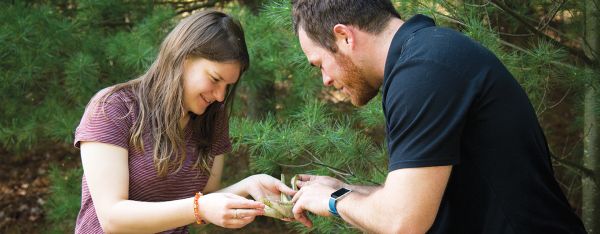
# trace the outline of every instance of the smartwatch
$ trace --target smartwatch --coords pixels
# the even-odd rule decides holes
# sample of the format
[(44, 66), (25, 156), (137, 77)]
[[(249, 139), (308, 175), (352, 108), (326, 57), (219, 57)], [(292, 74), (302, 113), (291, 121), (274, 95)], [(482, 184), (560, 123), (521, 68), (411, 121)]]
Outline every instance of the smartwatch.
[(336, 207), (338, 199), (339, 200), (340, 200), (351, 192), (352, 190), (345, 188), (341, 188), (336, 191), (332, 193), (329, 199), (329, 212), (333, 215), (337, 217), (341, 217), (340, 216), (337, 211)]

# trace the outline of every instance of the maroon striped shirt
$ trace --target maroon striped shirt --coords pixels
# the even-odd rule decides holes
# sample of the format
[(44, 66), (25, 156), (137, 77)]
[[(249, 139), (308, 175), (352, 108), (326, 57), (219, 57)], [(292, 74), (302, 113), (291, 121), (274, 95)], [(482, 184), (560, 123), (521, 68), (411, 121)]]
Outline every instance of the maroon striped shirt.
[[(206, 173), (198, 174), (198, 170), (192, 168), (198, 157), (196, 146), (198, 139), (192, 135), (191, 124), (185, 128), (186, 158), (183, 167), (176, 173), (171, 172), (166, 177), (158, 177), (153, 161), (152, 149), (154, 141), (148, 128), (143, 133), (145, 154), (129, 145), (130, 131), (137, 116), (139, 106), (135, 96), (129, 88), (115, 92), (103, 101), (102, 96), (111, 88), (107, 88), (100, 91), (93, 97), (88, 106), (75, 133), (75, 147), (79, 148), (80, 142), (85, 141), (101, 142), (122, 147), (128, 150), (129, 182), (129, 200), (151, 202), (168, 201), (192, 197), (197, 192), (203, 190), (210, 176)], [(81, 208), (76, 222), (75, 233), (103, 233), (94, 206), (87, 184), (85, 176), (82, 177), (82, 195)], [(217, 118), (214, 141), (211, 150), (211, 157), (229, 152), (231, 148), (229, 137), (227, 120), (223, 118)], [(188, 233), (187, 226), (166, 231), (165, 233)]]

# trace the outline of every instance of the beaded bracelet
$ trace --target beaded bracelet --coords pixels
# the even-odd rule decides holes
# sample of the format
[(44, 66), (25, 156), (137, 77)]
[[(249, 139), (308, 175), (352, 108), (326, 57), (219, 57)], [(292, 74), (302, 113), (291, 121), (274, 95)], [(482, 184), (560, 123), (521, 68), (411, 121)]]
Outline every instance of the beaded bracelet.
[(198, 191), (195, 195), (194, 200), (194, 214), (196, 219), (196, 223), (199, 224), (203, 224), (205, 223), (202, 219), (199, 213), (199, 207), (198, 200), (203, 194), (199, 192)]

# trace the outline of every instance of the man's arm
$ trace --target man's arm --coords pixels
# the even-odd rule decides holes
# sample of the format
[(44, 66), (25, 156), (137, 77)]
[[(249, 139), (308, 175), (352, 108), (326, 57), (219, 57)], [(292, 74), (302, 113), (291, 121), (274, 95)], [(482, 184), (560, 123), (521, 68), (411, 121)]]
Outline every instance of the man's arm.
[(359, 192), (365, 194), (369, 194), (383, 187), (376, 184), (376, 186), (363, 185), (353, 185), (347, 184), (335, 178), (327, 176), (312, 175), (306, 174), (298, 174), (296, 184), (300, 189), (305, 185), (313, 183), (319, 183), (325, 185), (334, 189), (338, 189), (342, 187), (350, 189), (356, 192)]
[[(370, 194), (357, 193), (353, 192), (337, 202), (337, 210), (343, 219), (353, 225), (367, 232), (384, 233), (425, 233), (432, 225), (434, 221), (451, 172), (451, 166), (441, 166), (437, 167), (427, 167), (399, 169), (389, 173), (384, 186)], [(294, 209), (296, 219), (310, 227), (311, 222), (303, 215), (303, 211), (307, 210), (321, 216), (329, 216), (327, 201), (333, 189), (317, 183), (304, 186), (294, 198), (296, 202)]]
[(380, 233), (425, 233), (432, 225), (434, 221), (451, 172), (451, 166), (442, 166), (440, 167), (431, 167), (400, 169), (389, 173), (383, 188), (368, 196), (356, 193), (352, 194), (338, 202), (337, 209), (342, 218), (354, 225), (365, 230)]
[(358, 192), (364, 194), (362, 195), (367, 195), (379, 190), (380, 189), (384, 187), (382, 186), (377, 186), (359, 185), (345, 185), (342, 187), (350, 189), (354, 192)]

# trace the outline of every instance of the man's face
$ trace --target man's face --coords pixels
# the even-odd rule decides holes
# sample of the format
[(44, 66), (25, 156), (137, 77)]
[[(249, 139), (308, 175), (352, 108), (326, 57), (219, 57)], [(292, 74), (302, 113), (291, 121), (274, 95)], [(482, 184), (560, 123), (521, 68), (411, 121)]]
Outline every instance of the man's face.
[(362, 106), (378, 94), (378, 89), (371, 87), (367, 81), (368, 78), (364, 76), (360, 68), (353, 62), (349, 56), (340, 52), (334, 53), (320, 46), (311, 39), (308, 36), (304, 30), (300, 28), (298, 33), (301, 47), (309, 62), (312, 66), (320, 68), (322, 74), (323, 84), (326, 86), (332, 86), (349, 96), (352, 104), (356, 106)]

